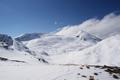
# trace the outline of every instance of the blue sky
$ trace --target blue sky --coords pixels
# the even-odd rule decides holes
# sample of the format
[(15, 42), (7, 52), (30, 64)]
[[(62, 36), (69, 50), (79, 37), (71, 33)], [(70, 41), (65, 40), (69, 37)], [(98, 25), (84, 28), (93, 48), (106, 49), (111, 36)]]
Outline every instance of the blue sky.
[(90, 18), (95, 18), (93, 17), (100, 18), (112, 12), (119, 12), (120, 10), (120, 0), (0, 0), (0, 33), (3, 33), (15, 36), (19, 35), (23, 33), (40, 32), (50, 32), (67, 25), (72, 25), (79, 24), (84, 21)]

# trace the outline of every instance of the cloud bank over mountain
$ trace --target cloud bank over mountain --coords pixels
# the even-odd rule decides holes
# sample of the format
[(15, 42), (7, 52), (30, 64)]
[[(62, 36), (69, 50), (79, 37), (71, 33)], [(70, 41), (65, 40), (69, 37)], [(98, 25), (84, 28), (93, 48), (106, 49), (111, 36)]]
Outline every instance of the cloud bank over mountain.
[(74, 35), (78, 33), (80, 29), (81, 30), (82, 30), (97, 36), (98, 37), (102, 38), (102, 39), (112, 35), (114, 35), (118, 33), (120, 33), (120, 14), (111, 13), (105, 16), (101, 19), (94, 18), (87, 20), (82, 23), (78, 25), (68, 26), (64, 27), (64, 28), (55, 34), (60, 35)]

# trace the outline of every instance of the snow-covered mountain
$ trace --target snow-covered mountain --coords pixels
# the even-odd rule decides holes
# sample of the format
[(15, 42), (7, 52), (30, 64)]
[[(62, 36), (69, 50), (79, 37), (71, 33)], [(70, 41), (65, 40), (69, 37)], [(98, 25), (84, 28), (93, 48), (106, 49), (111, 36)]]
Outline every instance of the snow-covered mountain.
[[(98, 65), (102, 65), (106, 64), (107, 65), (120, 66), (120, 63), (118, 59), (120, 58), (119, 55), (119, 40), (116, 39), (120, 37), (119, 36), (115, 36), (109, 37), (103, 40), (99, 38), (95, 35), (82, 30), (77, 25), (76, 27), (72, 27), (66, 28), (66, 27), (57, 32), (56, 32), (51, 35), (52, 34), (45, 35), (36, 39), (29, 40), (27, 41), (22, 40), (21, 39), (22, 43), (26, 43), (24, 45), (34, 52), (35, 52), (35, 55), (38, 56), (42, 55), (44, 52), (44, 55), (49, 55), (49, 57), (48, 61), (53, 64), (89, 64), (93, 65), (97, 64)], [(112, 45), (116, 43), (118, 45)], [(114, 57), (116, 57), (117, 58), (113, 60)]]
[(14, 38), (18, 41), (28, 41), (34, 39), (39, 38), (43, 35), (45, 34), (41, 33), (25, 33), (27, 34), (23, 34), (16, 38)]
[[(62, 35), (57, 35), (55, 34), (51, 35), (47, 35), (43, 37), (35, 39), (25, 42), (25, 45), (31, 49), (32, 50), (36, 52), (39, 52), (44, 51), (48, 53), (49, 54), (60, 54), (67, 53), (73, 51), (79, 51), (83, 49), (91, 46), (95, 44), (100, 41), (102, 40), (98, 38), (93, 35), (90, 35), (89, 33), (82, 31), (78, 31), (80, 32), (75, 35), (68, 36)], [(24, 41), (23, 42), (24, 44)]]
[(23, 63), (38, 63), (43, 62), (48, 63), (43, 57), (42, 55), (38, 55), (40, 56), (36, 55), (36, 53), (35, 52), (31, 50), (23, 44), (20, 42), (15, 40), (11, 37), (5, 34), (0, 34), (0, 59), (4, 64), (4, 60), (6, 62), (13, 62), (20, 63), (18, 62)]
[[(96, 25), (96, 30), (98, 28), (98, 24), (102, 24), (103, 22), (107, 23), (106, 19), (111, 20), (111, 18), (116, 20), (116, 18), (118, 22), (116, 24), (119, 22), (119, 16), (114, 16), (113, 14), (109, 14), (111, 15), (106, 16), (101, 20), (94, 20), (96, 19), (89, 20), (79, 25), (69, 27), (65, 27), (58, 31), (52, 34), (49, 34), (49, 33), (46, 35), (39, 33), (33, 33), (25, 34), (14, 39), (13, 39), (9, 36), (5, 36), (1, 34), (1, 46), (5, 45), (4, 46), (4, 47), (13, 49), (13, 51), (15, 51), (24, 52), (33, 56), (37, 59), (41, 58), (41, 56), (46, 58), (46, 56), (50, 58), (45, 60), (47, 60), (52, 63), (58, 63), (63, 64), (61, 63), (80, 64), (100, 64), (115, 65), (119, 66), (120, 65), (118, 60), (116, 60), (120, 57), (118, 55), (115, 60), (116, 61), (112, 60), (114, 58), (113, 53), (117, 53), (115, 54), (119, 55), (119, 41), (115, 41), (117, 45), (117, 46), (112, 44), (115, 43), (111, 41), (113, 41), (117, 38), (114, 35), (115, 38), (110, 38), (111, 42), (108, 40), (109, 38), (107, 34), (106, 35), (107, 31), (104, 31), (104, 29), (100, 29), (100, 34), (105, 32), (106, 36), (99, 35), (95, 34), (92, 34), (90, 30), (89, 32), (87, 28), (88, 26), (90, 29), (94, 27), (93, 31), (94, 30)], [(112, 51), (108, 48), (112, 48), (107, 46), (107, 45), (111, 45), (113, 49), (112, 50)], [(109, 27), (111, 27), (112, 23), (111, 25), (107, 25), (107, 29)], [(110, 50), (106, 50), (106, 46), (108, 49)], [(120, 26), (117, 26), (117, 30), (118, 28)], [(115, 33), (114, 30), (113, 33)], [(45, 61), (43, 60), (42, 60), (43, 62)], [(103, 39), (106, 38), (108, 39)], [(113, 52), (116, 51), (118, 52)], [(111, 56), (106, 56), (109, 55)], [(109, 31), (107, 32), (109, 33)]]
[(7, 35), (3, 34), (0, 34), (0, 47), (8, 48), (9, 47), (12, 45), (13, 45), (13, 41), (11, 37)]
[(85, 49), (81, 51), (74, 51), (67, 54), (58, 55), (52, 56), (53, 59), (57, 59), (56, 60), (52, 60), (56, 63), (73, 64), (88, 64), (97, 65), (95, 64), (100, 65), (109, 65), (120, 66), (120, 59), (119, 61), (120, 57), (120, 35), (115, 35), (117, 36), (113, 36), (101, 41), (102, 42), (99, 42), (95, 45), (91, 47)]
[[(0, 34), (0, 79), (3, 80), (14, 80), (18, 79), (23, 80), (54, 80), (117, 80), (115, 79), (120, 80), (120, 27), (120, 15), (109, 14), (102, 19), (101, 20), (95, 19), (91, 19), (86, 21), (79, 25), (65, 27), (60, 30), (59, 31), (46, 34), (42, 33), (30, 33), (24, 34), (16, 38), (13, 38), (9, 36), (4, 34)], [(1, 65), (12, 65), (11, 67), (5, 66), (4, 67)], [(25, 64), (27, 65), (21, 66), (16, 66), (21, 64)], [(32, 65), (33, 66), (27, 66), (29, 65), (27, 64)], [(47, 63), (48, 64), (43, 64), (43, 63)], [(10, 74), (13, 73), (15, 74)]]

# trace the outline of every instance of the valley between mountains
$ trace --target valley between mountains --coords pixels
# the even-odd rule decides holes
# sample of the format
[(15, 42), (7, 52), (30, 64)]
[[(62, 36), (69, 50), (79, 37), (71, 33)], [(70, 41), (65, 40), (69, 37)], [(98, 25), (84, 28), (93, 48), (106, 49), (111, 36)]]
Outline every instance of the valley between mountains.
[[(91, 19), (86, 21), (79, 25), (63, 27), (63, 28), (57, 31), (49, 33), (29, 33), (23, 34), (14, 38), (6, 34), (0, 34), (0, 80), (120, 80), (120, 35), (119, 31), (120, 29), (120, 25), (116, 25), (120, 22), (120, 15), (116, 16), (113, 14), (109, 14), (102, 19), (100, 20)], [(111, 21), (117, 21), (109, 24), (107, 23)], [(114, 26), (116, 27), (110, 27), (112, 26), (110, 25)], [(104, 25), (104, 24), (108, 24), (109, 25)]]

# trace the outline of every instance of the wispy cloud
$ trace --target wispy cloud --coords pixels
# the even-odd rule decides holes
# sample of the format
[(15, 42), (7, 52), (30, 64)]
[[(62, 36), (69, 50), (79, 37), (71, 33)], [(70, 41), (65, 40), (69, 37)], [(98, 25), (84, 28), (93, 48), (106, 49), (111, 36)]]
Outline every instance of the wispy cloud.
[(62, 31), (58, 32), (63, 34), (64, 32), (67, 33), (68, 32), (74, 34), (72, 33), (76, 33), (80, 30), (83, 30), (97, 36), (101, 38), (105, 38), (111, 35), (113, 35), (119, 33), (120, 33), (120, 14), (117, 15), (113, 13), (111, 13), (107, 15), (101, 19), (92, 18), (92, 19), (87, 20), (82, 23), (78, 25), (68, 26), (62, 29)]
[(91, 19), (86, 21), (79, 25), (79, 27), (82, 27), (80, 28), (88, 32), (96, 35), (102, 38), (105, 38), (111, 35), (115, 34), (120, 33), (120, 15), (117, 15), (113, 13), (106, 15), (103, 19), (99, 20), (100, 19)]

